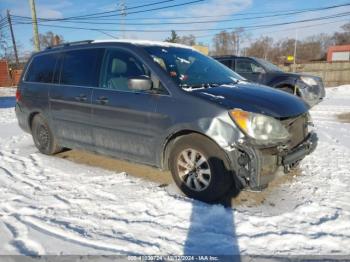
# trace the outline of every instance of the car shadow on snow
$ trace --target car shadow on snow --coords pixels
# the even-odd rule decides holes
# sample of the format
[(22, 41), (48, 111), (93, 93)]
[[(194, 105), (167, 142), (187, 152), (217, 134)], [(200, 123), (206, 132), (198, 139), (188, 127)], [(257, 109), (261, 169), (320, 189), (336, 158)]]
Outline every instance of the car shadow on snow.
[[(240, 255), (240, 251), (236, 235), (234, 215), (234, 210), (232, 207), (232, 198), (238, 195), (240, 190), (232, 189), (230, 193), (218, 204), (208, 204), (198, 201), (193, 201), (192, 211), (190, 221), (190, 225), (184, 247), (184, 255), (187, 256), (195, 255), (202, 256), (211, 256), (218, 257), (218, 261), (230, 261), (232, 262), (241, 261)], [(237, 186), (238, 181), (235, 181)]]
[(16, 98), (13, 96), (7, 96), (1, 97), (0, 95), (0, 108), (11, 108), (15, 106), (16, 102)]

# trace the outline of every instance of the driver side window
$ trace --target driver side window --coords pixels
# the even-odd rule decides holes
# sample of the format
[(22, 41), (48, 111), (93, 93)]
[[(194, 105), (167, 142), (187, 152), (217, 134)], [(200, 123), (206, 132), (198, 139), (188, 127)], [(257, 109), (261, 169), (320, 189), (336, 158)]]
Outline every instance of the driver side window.
[(265, 71), (263, 67), (252, 61), (247, 59), (237, 59), (236, 62), (236, 70), (234, 70), (238, 73), (264, 73)]
[(265, 72), (264, 68), (259, 65), (256, 63), (251, 63), (251, 65), (253, 73), (265, 73)]
[(158, 79), (152, 76), (151, 72), (148, 67), (132, 54), (126, 51), (118, 49), (111, 49), (106, 51), (106, 53), (101, 82), (101, 87), (103, 88), (116, 90), (123, 91), (135, 92), (135, 90), (130, 89), (128, 85), (128, 80), (132, 78), (147, 77), (151, 79), (153, 83), (153, 89), (159, 89), (161, 85)]

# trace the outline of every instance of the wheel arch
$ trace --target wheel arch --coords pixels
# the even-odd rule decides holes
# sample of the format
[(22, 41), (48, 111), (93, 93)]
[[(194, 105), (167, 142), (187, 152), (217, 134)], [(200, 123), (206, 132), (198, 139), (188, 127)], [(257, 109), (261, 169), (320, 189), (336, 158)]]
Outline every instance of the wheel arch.
[(41, 112), (39, 111), (33, 111), (35, 112), (31, 112), (28, 117), (28, 125), (30, 129), (31, 130), (32, 130), (32, 126), (33, 120), (36, 115), (41, 114)]
[(224, 150), (219, 145), (215, 140), (211, 138), (207, 135), (201, 132), (195, 130), (187, 129), (183, 129), (185, 130), (180, 130), (175, 132), (171, 134), (166, 138), (162, 148), (161, 163), (161, 168), (165, 170), (169, 170), (169, 158), (172, 146), (174, 145), (177, 139), (183, 136), (191, 134), (197, 134), (204, 137), (204, 138), (208, 139), (213, 142), (216, 146), (222, 150), (225, 156), (224, 162), (226, 167), (228, 168), (230, 167), (229, 162), (229, 158)]
[(49, 118), (47, 114), (44, 113), (46, 112), (39, 109), (34, 109), (36, 110), (32, 110), (28, 115), (28, 120), (27, 118), (28, 124), (28, 126), (30, 129), (31, 130), (34, 117), (37, 115), (41, 115), (45, 120), (49, 122), (50, 119)]
[(290, 88), (293, 92), (293, 94), (299, 96), (299, 94), (295, 84), (293, 84), (288, 82), (286, 83), (280, 83), (275, 86), (275, 88), (279, 89), (280, 91), (283, 88)]

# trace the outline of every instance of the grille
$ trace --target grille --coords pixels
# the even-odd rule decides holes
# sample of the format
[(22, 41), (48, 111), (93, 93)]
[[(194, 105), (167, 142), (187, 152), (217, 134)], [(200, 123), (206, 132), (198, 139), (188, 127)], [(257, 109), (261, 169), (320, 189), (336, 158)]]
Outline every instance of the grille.
[(305, 140), (308, 134), (308, 127), (307, 129), (308, 123), (308, 114), (304, 114), (300, 116), (295, 118), (284, 120), (282, 122), (283, 124), (289, 132), (291, 136), (288, 146), (289, 149), (292, 149), (297, 146)]

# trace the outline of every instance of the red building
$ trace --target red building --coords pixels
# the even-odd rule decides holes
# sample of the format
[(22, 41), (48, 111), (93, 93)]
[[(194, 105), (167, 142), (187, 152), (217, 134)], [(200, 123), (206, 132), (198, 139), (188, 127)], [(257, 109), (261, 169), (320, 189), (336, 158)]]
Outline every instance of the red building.
[(8, 64), (6, 60), (0, 60), (0, 87), (7, 87), (12, 85), (12, 80), (10, 75), (9, 72)]
[(329, 47), (327, 54), (327, 60), (328, 62), (343, 61), (350, 61), (350, 45), (340, 45), (338, 46), (333, 46)]

